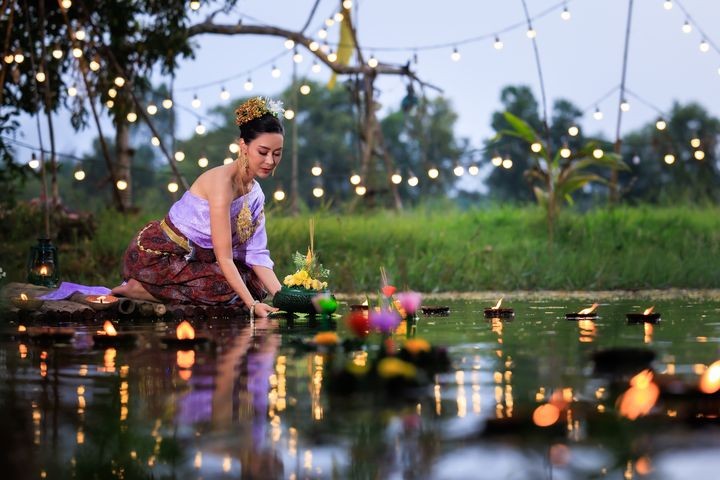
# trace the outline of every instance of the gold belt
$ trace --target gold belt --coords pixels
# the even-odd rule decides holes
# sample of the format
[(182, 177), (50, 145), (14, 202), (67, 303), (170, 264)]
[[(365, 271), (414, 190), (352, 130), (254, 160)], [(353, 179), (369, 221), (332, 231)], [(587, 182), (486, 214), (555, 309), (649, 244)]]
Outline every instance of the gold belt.
[(163, 219), (160, 223), (160, 226), (163, 231), (168, 237), (172, 241), (182, 248), (188, 252), (190, 252), (191, 248), (187, 239), (182, 236), (177, 234)]

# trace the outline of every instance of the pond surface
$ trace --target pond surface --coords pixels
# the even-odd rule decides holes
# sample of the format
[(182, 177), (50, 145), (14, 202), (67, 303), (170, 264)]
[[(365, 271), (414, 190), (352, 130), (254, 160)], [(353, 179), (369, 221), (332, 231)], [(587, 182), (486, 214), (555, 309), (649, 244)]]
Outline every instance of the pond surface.
[[(120, 324), (120, 331), (139, 335), (136, 347), (94, 348), (92, 336), (99, 325), (80, 325), (72, 343), (44, 345), (9, 335), (18, 325), (3, 323), (0, 344), (0, 442), (2, 478), (287, 478), (362, 478), (523, 479), (627, 478), (679, 479), (716, 478), (720, 467), (720, 394), (700, 394), (696, 387), (705, 368), (720, 358), (720, 303), (694, 300), (622, 300), (602, 303), (595, 321), (567, 321), (564, 316), (591, 304), (580, 300), (504, 301), (516, 310), (512, 321), (486, 320), (482, 313), (488, 302), (424, 302), (451, 306), (447, 317), (420, 317), (415, 326), (403, 324), (393, 338), (398, 346), (407, 337), (424, 338), (434, 345), (447, 346), (451, 367), (417, 388), (386, 392), (381, 385), (348, 394), (332, 386), (333, 355), (326, 349), (313, 350), (299, 340), (312, 338), (321, 327), (299, 319), (290, 327), (283, 318), (263, 321), (209, 321), (195, 328), (212, 342), (186, 351), (164, 347), (160, 337), (174, 333), (175, 322), (149, 324), (138, 321)], [(641, 414), (622, 412), (618, 397), (630, 388), (630, 378), (647, 367), (655, 374), (650, 382), (660, 391)], [(593, 352), (622, 347), (647, 349), (656, 355), (649, 366), (615, 355), (607, 366), (593, 363)], [(628, 324), (624, 315), (653, 305), (663, 318), (657, 325)], [(365, 349), (344, 354), (359, 366), (378, 353), (379, 338), (371, 336)], [(353, 336), (340, 317), (335, 325), (341, 339)]]

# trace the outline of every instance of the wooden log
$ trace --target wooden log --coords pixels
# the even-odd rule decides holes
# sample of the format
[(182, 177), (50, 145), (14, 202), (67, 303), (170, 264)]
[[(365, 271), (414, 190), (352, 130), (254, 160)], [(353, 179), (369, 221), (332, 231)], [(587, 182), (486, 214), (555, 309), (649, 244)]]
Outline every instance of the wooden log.
[(134, 313), (136, 309), (137, 305), (136, 301), (129, 298), (121, 298), (118, 302), (118, 312), (127, 315)]
[(161, 303), (155, 303), (154, 305), (153, 303), (154, 312), (157, 317), (161, 317), (167, 314), (167, 306)]
[(149, 302), (140, 302), (138, 305), (137, 311), (141, 316), (146, 317), (154, 316), (155, 312), (154, 305)]

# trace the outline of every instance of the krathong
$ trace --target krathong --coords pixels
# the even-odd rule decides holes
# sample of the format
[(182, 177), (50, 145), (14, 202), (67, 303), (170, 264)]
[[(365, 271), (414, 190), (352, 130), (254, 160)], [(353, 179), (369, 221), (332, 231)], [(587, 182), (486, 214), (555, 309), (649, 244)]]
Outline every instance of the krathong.
[(659, 322), (661, 318), (661, 314), (654, 311), (654, 306), (651, 306), (643, 311), (643, 313), (627, 313), (626, 316), (628, 324), (636, 324), (647, 323), (654, 324)]

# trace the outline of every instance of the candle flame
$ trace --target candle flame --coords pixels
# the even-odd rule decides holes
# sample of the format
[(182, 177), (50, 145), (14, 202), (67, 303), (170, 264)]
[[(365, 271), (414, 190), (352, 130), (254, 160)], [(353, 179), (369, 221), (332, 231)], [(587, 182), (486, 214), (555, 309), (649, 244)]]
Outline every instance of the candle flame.
[(620, 414), (633, 421), (640, 416), (648, 414), (656, 403), (659, 396), (659, 388), (653, 381), (653, 373), (646, 369), (641, 372), (632, 378), (630, 382), (631, 387), (618, 398)]
[(28, 296), (24, 293), (21, 293), (20, 295), (20, 299), (23, 301), (27, 301), (28, 300)]
[(501, 297), (498, 301), (494, 307), (491, 308), (495, 309), (499, 309), (502, 303), (504, 297)]
[(181, 340), (185, 340), (186, 339), (191, 340), (195, 338), (195, 331), (191, 324), (188, 321), (184, 320), (177, 326), (176, 332), (177, 338)]
[(23, 333), (27, 331), (27, 328), (23, 325), (19, 325), (18, 327), (18, 331), (19, 333)]
[(720, 360), (710, 365), (701, 376), (699, 387), (702, 392), (708, 394), (712, 394), (720, 390)]
[(47, 276), (48, 274), (48, 268), (46, 265), (42, 265), (39, 270), (39, 274), (43, 276)]
[(643, 315), (649, 315), (653, 312), (654, 308), (654, 306), (648, 307), (650, 308), (645, 309)]
[(593, 313), (597, 308), (599, 305), (598, 303), (594, 303), (591, 307), (586, 308), (579, 311), (578, 314), (584, 315)]
[(106, 299), (106, 296), (102, 295), (101, 295), (96, 298), (96, 301), (103, 304)]
[(103, 328), (104, 333), (109, 336), (116, 336), (117, 332), (114, 326), (110, 320), (106, 320), (104, 323)]

